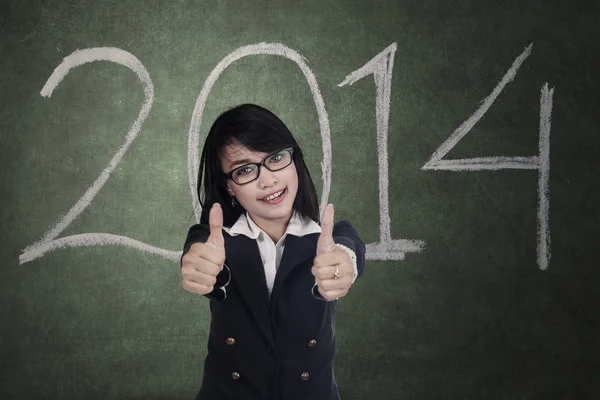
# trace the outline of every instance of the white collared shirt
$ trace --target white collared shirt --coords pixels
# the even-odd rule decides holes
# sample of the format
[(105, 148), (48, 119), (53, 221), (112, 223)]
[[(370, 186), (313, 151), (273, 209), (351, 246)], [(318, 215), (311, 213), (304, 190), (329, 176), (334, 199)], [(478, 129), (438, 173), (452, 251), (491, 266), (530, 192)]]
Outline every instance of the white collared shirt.
[[(260, 228), (256, 224), (247, 213), (241, 214), (237, 221), (231, 228), (225, 227), (223, 228), (229, 235), (234, 236), (241, 234), (253, 239), (257, 242), (264, 268), (269, 297), (272, 291), (275, 279), (276, 273), (281, 261), (285, 246), (285, 240), (288, 234), (292, 234), (299, 237), (309, 234), (321, 232), (321, 227), (316, 222), (309, 218), (303, 217), (298, 213), (294, 212), (288, 224), (286, 231), (279, 241), (276, 243)], [(355, 255), (353, 251), (345, 246), (337, 244), (335, 245), (349, 252), (354, 268), (353, 284), (357, 276), (357, 268)], [(226, 288), (222, 288), (224, 292)]]

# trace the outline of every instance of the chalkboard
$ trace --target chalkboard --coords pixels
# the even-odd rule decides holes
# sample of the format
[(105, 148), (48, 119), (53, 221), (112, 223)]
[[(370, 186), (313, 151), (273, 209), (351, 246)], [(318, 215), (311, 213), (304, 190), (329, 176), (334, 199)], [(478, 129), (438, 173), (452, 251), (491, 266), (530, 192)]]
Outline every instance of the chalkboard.
[(334, 203), (337, 219), (349, 219), (368, 246), (366, 271), (340, 302), (337, 324), (338, 350), (334, 368), (342, 399), (596, 399), (600, 394), (600, 311), (600, 212), (600, 99), (599, 2), (397, 1), (108, 1), (53, 1), (3, 1), (0, 7), (0, 187), (2, 203), (0, 210), (0, 399), (192, 399), (200, 385), (209, 323), (208, 300), (183, 290), (178, 263), (188, 228), (195, 223), (200, 209), (194, 196), (199, 147), (217, 114), (240, 103), (256, 103), (273, 111), (289, 126), (303, 148), (321, 203)]

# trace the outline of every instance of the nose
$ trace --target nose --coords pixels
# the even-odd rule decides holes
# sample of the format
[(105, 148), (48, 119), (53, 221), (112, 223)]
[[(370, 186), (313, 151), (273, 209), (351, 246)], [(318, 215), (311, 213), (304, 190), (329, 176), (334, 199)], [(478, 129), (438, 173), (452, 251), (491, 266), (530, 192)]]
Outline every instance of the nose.
[(259, 179), (259, 187), (262, 189), (270, 188), (276, 186), (277, 182), (277, 178), (274, 172), (273, 172), (268, 169), (263, 165), (261, 167)]

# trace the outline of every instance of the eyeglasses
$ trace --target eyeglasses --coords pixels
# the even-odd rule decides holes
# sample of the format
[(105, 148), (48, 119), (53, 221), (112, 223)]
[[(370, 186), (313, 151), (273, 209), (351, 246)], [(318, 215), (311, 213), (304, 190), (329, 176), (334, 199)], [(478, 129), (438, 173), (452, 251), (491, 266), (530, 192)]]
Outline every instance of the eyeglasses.
[(224, 175), (238, 185), (243, 185), (251, 182), (257, 179), (260, 174), (260, 167), (265, 166), (270, 171), (274, 172), (285, 168), (290, 165), (293, 159), (292, 157), (294, 148), (287, 148), (268, 155), (261, 163), (249, 163), (235, 169)]

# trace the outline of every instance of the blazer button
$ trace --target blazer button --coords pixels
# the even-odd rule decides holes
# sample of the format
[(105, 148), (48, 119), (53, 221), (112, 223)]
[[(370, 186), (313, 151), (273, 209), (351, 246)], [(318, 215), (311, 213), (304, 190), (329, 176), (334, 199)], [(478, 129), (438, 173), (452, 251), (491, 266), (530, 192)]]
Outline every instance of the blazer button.
[(316, 344), (316, 340), (313, 339), (308, 342), (308, 347), (314, 347)]
[(226, 343), (229, 345), (231, 345), (235, 344), (235, 339), (231, 337), (230, 337), (226, 339)]
[(240, 378), (240, 374), (237, 372), (233, 372), (232, 374), (232, 378), (235, 380), (239, 379)]
[(309, 373), (307, 372), (303, 372), (301, 375), (301, 379), (306, 381), (307, 380), (309, 379)]

